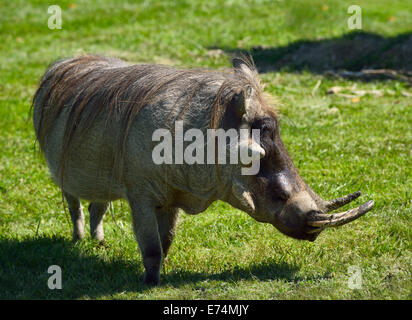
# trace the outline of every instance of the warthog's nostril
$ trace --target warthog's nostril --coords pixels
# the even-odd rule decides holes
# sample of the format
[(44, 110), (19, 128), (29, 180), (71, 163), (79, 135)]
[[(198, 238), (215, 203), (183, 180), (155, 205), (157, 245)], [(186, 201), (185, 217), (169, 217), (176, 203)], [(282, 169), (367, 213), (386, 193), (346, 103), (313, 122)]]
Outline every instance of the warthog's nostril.
[[(321, 227), (314, 227), (307, 223), (306, 230), (307, 235), (308, 234), (313, 235), (313, 240), (309, 239), (307, 240), (314, 241), (319, 233), (325, 229)], [(310, 210), (306, 215), (307, 219), (306, 220), (306, 224), (310, 219), (311, 217), (316, 216), (316, 215), (321, 213), (320, 211), (314, 210)]]
[(308, 214), (306, 214), (308, 218), (309, 218), (318, 214), (321, 214), (322, 212), (318, 210), (310, 210), (310, 211), (306, 213)]

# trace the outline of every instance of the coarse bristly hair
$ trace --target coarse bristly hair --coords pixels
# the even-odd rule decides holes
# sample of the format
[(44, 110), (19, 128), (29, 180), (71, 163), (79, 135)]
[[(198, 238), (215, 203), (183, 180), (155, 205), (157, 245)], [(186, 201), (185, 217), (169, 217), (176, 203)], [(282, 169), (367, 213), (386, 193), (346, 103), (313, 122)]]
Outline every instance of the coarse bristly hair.
[(235, 59), (241, 59), (251, 72), (246, 72), (239, 70), (214, 71), (201, 69), (179, 69), (167, 66), (151, 64), (129, 64), (121, 60), (95, 55), (84, 55), (73, 58), (60, 60), (52, 64), (41, 79), (39, 87), (33, 99), (32, 109), (35, 104), (39, 109), (38, 122), (36, 134), (41, 150), (45, 151), (45, 138), (64, 108), (67, 108), (68, 115), (65, 127), (64, 139), (62, 143), (63, 151), (60, 164), (60, 172), (64, 171), (64, 164), (70, 151), (70, 145), (75, 132), (80, 133), (89, 128), (100, 115), (106, 115), (106, 127), (109, 122), (115, 121), (119, 122), (119, 128), (115, 167), (120, 169), (125, 150), (126, 140), (131, 125), (141, 109), (166, 90), (185, 87), (184, 94), (187, 99), (181, 106), (178, 117), (181, 117), (190, 104), (191, 99), (199, 88), (220, 79), (224, 79), (213, 100), (214, 101), (210, 118), (210, 128), (218, 128), (226, 107), (233, 97), (247, 86), (252, 87), (261, 106), (270, 117), (277, 117), (265, 95), (253, 62), (250, 57), (242, 56)]

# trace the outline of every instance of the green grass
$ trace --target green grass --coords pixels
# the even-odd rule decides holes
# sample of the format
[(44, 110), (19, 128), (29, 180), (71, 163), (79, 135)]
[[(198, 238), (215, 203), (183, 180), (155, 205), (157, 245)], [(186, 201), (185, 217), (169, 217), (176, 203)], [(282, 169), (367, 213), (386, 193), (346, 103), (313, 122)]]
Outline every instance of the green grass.
[[(346, 25), (348, 1), (263, 1), (187, 1), (138, 2), (102, 1), (69, 1), (24, 1), (0, 2), (0, 189), (0, 298), (153, 299), (412, 299), (411, 261), (412, 118), (410, 89), (405, 83), (397, 81), (360, 82), (326, 77), (320, 72), (310, 72), (311, 68), (269, 70), (261, 76), (267, 91), (276, 96), (281, 116), (282, 137), (302, 175), (309, 185), (324, 198), (333, 198), (359, 189), (365, 193), (355, 204), (371, 199), (375, 200), (375, 208), (359, 220), (343, 227), (326, 231), (313, 243), (297, 241), (284, 236), (271, 226), (258, 223), (244, 213), (218, 201), (205, 212), (197, 216), (180, 215), (176, 236), (162, 274), (162, 287), (150, 289), (141, 285), (143, 270), (141, 257), (132, 233), (129, 209), (126, 202), (114, 202), (114, 213), (105, 216), (105, 246), (98, 246), (89, 239), (77, 244), (71, 243), (71, 224), (63, 208), (59, 189), (51, 182), (45, 162), (34, 150), (34, 133), (28, 114), (32, 96), (41, 75), (50, 61), (84, 52), (111, 55), (138, 62), (154, 62), (186, 67), (229, 67), (229, 58), (219, 48), (226, 50), (286, 47), (301, 40), (339, 39), (349, 32)], [(409, 1), (358, 1), (363, 13), (363, 31), (393, 39), (412, 30), (412, 6)], [(331, 86), (353, 86), (366, 90), (380, 89), (384, 96), (365, 95), (358, 101), (325, 93)], [(56, 3), (63, 9), (63, 30), (48, 30), (47, 6)], [(55, 263), (63, 269), (63, 290), (47, 289), (47, 268)], [(358, 266), (362, 271), (362, 289), (348, 288), (349, 266)], [(319, 89), (312, 95), (312, 90), (320, 79)]]

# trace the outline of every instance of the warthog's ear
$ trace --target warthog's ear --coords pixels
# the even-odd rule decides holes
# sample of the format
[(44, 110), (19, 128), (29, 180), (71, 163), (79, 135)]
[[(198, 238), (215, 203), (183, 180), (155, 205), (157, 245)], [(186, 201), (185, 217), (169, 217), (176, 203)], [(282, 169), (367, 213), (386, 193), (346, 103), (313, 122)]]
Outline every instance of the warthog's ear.
[(253, 66), (249, 63), (248, 63), (246, 59), (243, 59), (238, 57), (234, 57), (232, 60), (232, 64), (235, 71), (236, 72), (238, 72), (248, 77), (253, 78), (255, 77), (255, 72)]
[(234, 94), (229, 104), (229, 107), (234, 114), (235, 114), (237, 119), (240, 120), (244, 117), (245, 114), (250, 113), (251, 105), (251, 99), (253, 98), (254, 92), (253, 88), (249, 85), (245, 87), (239, 92)]
[(245, 90), (243, 89), (238, 92), (234, 93), (230, 101), (226, 107), (225, 114), (223, 120), (223, 129), (235, 128), (239, 128), (242, 122), (243, 118), (247, 111), (247, 99)]
[(246, 207), (249, 212), (254, 212), (255, 210), (255, 205), (251, 194), (243, 185), (236, 181), (235, 180), (232, 186), (232, 192), (235, 197), (239, 200), (242, 206)]
[(242, 90), (238, 93), (235, 93), (231, 100), (230, 105), (231, 110), (235, 115), (238, 121), (240, 121), (245, 113), (246, 113), (246, 99), (245, 92), (246, 91)]

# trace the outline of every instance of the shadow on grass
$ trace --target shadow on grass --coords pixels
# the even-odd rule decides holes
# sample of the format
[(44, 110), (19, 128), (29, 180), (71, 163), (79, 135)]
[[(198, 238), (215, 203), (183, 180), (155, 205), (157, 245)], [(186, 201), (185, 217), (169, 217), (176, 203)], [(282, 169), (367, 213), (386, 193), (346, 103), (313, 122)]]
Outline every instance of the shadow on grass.
[[(248, 50), (237, 48), (218, 48), (230, 54), (240, 53), (251, 54), (260, 73), (284, 70), (291, 72), (300, 72), (304, 70), (321, 74), (331, 70), (340, 70), (359, 71), (363, 69), (390, 69), (402, 73), (408, 73), (412, 71), (412, 33), (410, 32), (392, 37), (385, 37), (377, 34), (366, 32), (351, 32), (335, 38), (316, 40), (300, 40), (283, 47), (272, 47), (256, 46)], [(215, 46), (210, 49), (217, 49)]]
[[(118, 259), (104, 259), (102, 254), (87, 253), (87, 249), (82, 248), (68, 240), (61, 238), (42, 238), (15, 240), (6, 239), (0, 240), (0, 299), (74, 299), (82, 297), (96, 298), (105, 295), (109, 295), (124, 292), (143, 292), (149, 288), (142, 285), (143, 269), (137, 258), (134, 262)], [(295, 282), (299, 280), (294, 276), (298, 268), (285, 264), (277, 264), (273, 262), (269, 263), (248, 266), (247, 269), (238, 268), (231, 272), (224, 272), (212, 275), (204, 273), (181, 271), (171, 271), (166, 276), (162, 276), (162, 284), (169, 285), (175, 287), (191, 283), (196, 289), (196, 283), (206, 280), (233, 281), (245, 279), (267, 280), (272, 279), (284, 279)], [(59, 265), (62, 269), (62, 290), (50, 290), (47, 285), (50, 276), (47, 272), (50, 265)], [(93, 252), (96, 248), (90, 248)]]

